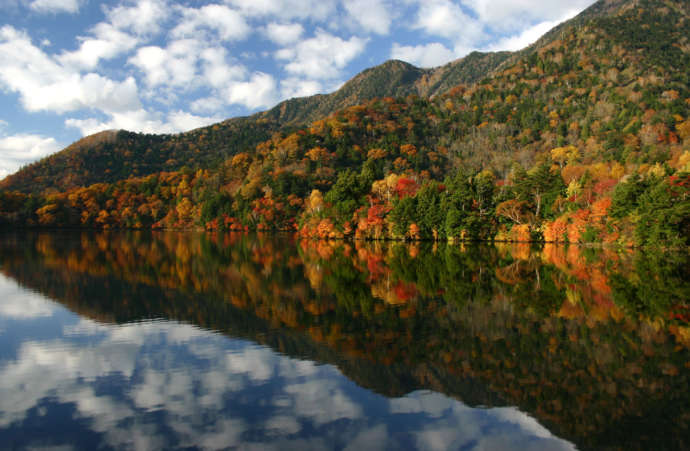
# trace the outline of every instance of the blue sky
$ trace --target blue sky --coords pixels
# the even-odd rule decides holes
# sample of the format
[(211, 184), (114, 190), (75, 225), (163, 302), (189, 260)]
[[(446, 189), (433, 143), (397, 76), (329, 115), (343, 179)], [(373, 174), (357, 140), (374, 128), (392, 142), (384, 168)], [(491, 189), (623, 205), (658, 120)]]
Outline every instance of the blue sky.
[(395, 57), (423, 67), (436, 66), (463, 56), (473, 50), (517, 50), (536, 40), (541, 34), (592, 4), (594, 0), (229, 0), (174, 2), (166, 0), (135, 0), (96, 2), (92, 0), (0, 0), (0, 121), (0, 178), (15, 171), (21, 166), (60, 149), (83, 136), (105, 129), (120, 129), (156, 133), (180, 132), (269, 108), (283, 99), (332, 91), (361, 70)]

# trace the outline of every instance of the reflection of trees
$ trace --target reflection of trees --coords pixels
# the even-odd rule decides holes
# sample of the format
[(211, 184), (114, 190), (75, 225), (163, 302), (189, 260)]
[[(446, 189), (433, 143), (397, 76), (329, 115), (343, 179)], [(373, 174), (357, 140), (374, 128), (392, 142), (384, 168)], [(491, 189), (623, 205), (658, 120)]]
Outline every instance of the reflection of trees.
[(400, 394), (423, 386), (461, 398), (466, 402), (487, 405), (507, 403), (518, 405), (585, 446), (642, 446), (656, 439), (666, 440), (670, 447), (686, 445), (688, 414), (682, 409), (688, 402), (688, 304), (690, 293), (687, 255), (659, 256), (547, 246), (540, 250), (527, 247), (458, 247), (417, 244), (413, 246), (314, 241), (293, 242), (292, 235), (250, 237), (238, 234), (136, 234), (23, 234), (3, 236), (0, 243), (2, 271), (23, 283), (40, 290), (81, 313), (106, 321), (126, 321), (163, 316), (263, 342), (288, 354), (334, 363), (358, 383), (388, 394)]

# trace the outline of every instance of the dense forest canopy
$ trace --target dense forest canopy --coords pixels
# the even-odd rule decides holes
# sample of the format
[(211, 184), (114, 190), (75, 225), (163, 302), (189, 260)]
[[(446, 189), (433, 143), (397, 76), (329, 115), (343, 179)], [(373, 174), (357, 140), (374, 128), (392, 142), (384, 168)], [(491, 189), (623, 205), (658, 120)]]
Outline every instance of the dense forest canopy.
[[(0, 221), (6, 224), (52, 227), (258, 229), (299, 230), (302, 235), (325, 238), (476, 239), (619, 243), (625, 245), (683, 246), (690, 243), (690, 22), (686, 1), (639, 1), (599, 2), (567, 24), (562, 24), (533, 46), (516, 54), (497, 57), (474, 56), (495, 69), (485, 79), (458, 84), (442, 93), (407, 89), (345, 107), (302, 127), (280, 123), (281, 114), (231, 121), (180, 135), (159, 136), (112, 132), (85, 139), (54, 157), (5, 179), (0, 197)], [(400, 73), (416, 73), (412, 67), (390, 63)], [(381, 69), (368, 78), (380, 84)], [(292, 112), (289, 117), (309, 117)]]

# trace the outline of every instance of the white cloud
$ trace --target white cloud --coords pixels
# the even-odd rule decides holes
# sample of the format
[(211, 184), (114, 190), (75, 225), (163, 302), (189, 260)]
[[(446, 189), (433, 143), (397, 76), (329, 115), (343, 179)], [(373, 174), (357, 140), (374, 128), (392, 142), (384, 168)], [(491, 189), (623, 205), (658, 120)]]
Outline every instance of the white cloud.
[(394, 43), (391, 52), (391, 58), (398, 59), (411, 63), (420, 67), (435, 67), (446, 63), (456, 58), (456, 54), (441, 43), (430, 43), (425, 45), (411, 46), (404, 46)]
[(497, 41), (488, 47), (488, 51), (495, 51), (508, 50), (513, 51), (520, 50), (535, 42), (536, 41), (547, 32), (560, 23), (572, 17), (577, 14), (577, 11), (573, 10), (567, 12), (565, 16), (558, 20), (554, 21), (541, 22), (527, 29), (516, 35), (506, 37)]
[(106, 112), (131, 110), (140, 107), (136, 82), (132, 76), (121, 82), (111, 80), (95, 73), (83, 75), (59, 64), (32, 44), (30, 38), (24, 33), (16, 30), (10, 26), (5, 26), (0, 29), (0, 83), (8, 90), (19, 93), (24, 108), (29, 111), (47, 111), (62, 112), (93, 108)]
[(268, 38), (276, 44), (285, 45), (291, 44), (299, 39), (305, 30), (302, 25), (298, 23), (285, 24), (277, 23), (270, 23), (265, 26), (264, 32)]
[[(243, 64), (230, 64), (227, 52), (224, 47), (213, 47), (203, 48), (203, 42), (195, 39), (183, 39), (170, 42), (166, 48), (151, 46), (139, 48), (136, 54), (128, 62), (141, 70), (148, 87), (152, 89), (150, 96), (159, 99), (162, 90), (170, 92), (174, 96), (176, 92), (187, 92), (210, 89), (213, 95), (200, 98), (191, 102), (193, 111), (213, 112), (227, 104), (239, 104), (249, 109), (271, 106), (277, 102), (277, 83), (271, 74), (260, 72), (249, 74)], [(84, 129), (82, 124), (72, 124)], [(164, 123), (164, 129), (169, 128)]]
[(228, 59), (226, 50), (221, 47), (203, 49), (200, 55), (202, 63), (202, 71), (205, 84), (218, 89), (225, 87), (233, 81), (237, 81), (246, 78), (247, 71), (243, 65), (239, 64), (231, 65), (227, 63)]
[(191, 89), (197, 73), (196, 65), (199, 48), (199, 42), (193, 39), (184, 39), (170, 42), (166, 49), (156, 46), (140, 47), (134, 56), (130, 58), (128, 62), (136, 67), (144, 73), (146, 82), (149, 87), (163, 86)]
[(324, 91), (320, 82), (313, 80), (307, 80), (294, 77), (285, 79), (280, 82), (281, 90), (281, 96), (286, 99), (300, 97), (310, 96)]
[[(221, 91), (225, 91), (234, 83), (245, 81), (247, 77), (246, 68), (240, 64), (229, 64), (227, 52), (224, 47), (212, 47), (204, 48), (201, 41), (194, 39), (183, 39), (169, 42), (167, 47), (149, 46), (139, 48), (136, 54), (129, 59), (129, 63), (135, 66), (143, 73), (147, 87), (167, 91), (172, 94), (210, 88)], [(153, 91), (149, 96), (156, 96), (161, 92)]]
[(321, 30), (317, 30), (314, 37), (301, 41), (292, 48), (285, 48), (276, 53), (276, 58), (288, 61), (284, 68), (290, 73), (316, 79), (332, 79), (340, 76), (341, 70), (364, 50), (368, 40), (353, 36), (348, 41)]
[(80, 38), (81, 42), (79, 49), (71, 52), (64, 52), (59, 56), (59, 60), (66, 65), (74, 65), (78, 68), (85, 69), (93, 69), (97, 67), (101, 59), (111, 59), (129, 51), (139, 44), (139, 39), (114, 27), (110, 24), (104, 23), (99, 23), (91, 31), (93, 36)]
[(245, 38), (250, 33), (251, 29), (241, 14), (223, 5), (211, 4), (198, 9), (190, 8), (181, 8), (182, 18), (178, 25), (171, 32), (171, 36), (178, 38), (184, 38), (204, 36), (203, 30), (208, 30), (214, 33), (205, 37), (207, 41), (219, 39), (225, 41), (231, 41)]
[(37, 135), (27, 134), (20, 134), (10, 136), (0, 137), (0, 179), (16, 171), (22, 166), (58, 151), (62, 147), (54, 138)]
[(464, 35), (466, 39), (473, 39), (480, 34), (481, 26), (469, 16), (457, 5), (449, 0), (431, 0), (422, 2), (417, 14), (417, 18), (415, 27), (423, 29), (427, 33), (431, 35), (440, 36), (456, 41), (462, 39)]
[(477, 14), (479, 21), (488, 25), (497, 30), (517, 30), (522, 29), (536, 22), (552, 21), (567, 14), (569, 10), (581, 11), (586, 7), (592, 4), (596, 0), (473, 0), (463, 0), (463, 4), (470, 8)]
[(191, 111), (198, 113), (205, 113), (217, 111), (221, 109), (225, 104), (225, 102), (217, 96), (212, 96), (204, 97), (194, 100), (190, 105)]
[(78, 12), (80, 7), (80, 0), (34, 0), (28, 5), (32, 10), (43, 13), (69, 13), (73, 14)]
[(119, 5), (111, 9), (107, 9), (106, 14), (110, 22), (114, 27), (124, 30), (129, 30), (141, 35), (154, 35), (159, 33), (170, 14), (171, 9), (166, 0), (139, 0), (133, 2), (131, 1), (126, 4)]
[(256, 109), (262, 107), (269, 107), (277, 103), (276, 80), (269, 74), (258, 72), (252, 75), (248, 81), (233, 83), (227, 88), (225, 98), (228, 103), (243, 105), (250, 109)]
[(348, 0), (343, 2), (343, 5), (354, 21), (355, 21), (361, 26), (363, 30), (376, 33), (382, 35), (388, 35), (391, 23), (391, 16), (389, 12), (394, 10), (393, 6), (388, 1), (382, 0)]
[(423, 30), (429, 35), (443, 37), (454, 43), (454, 53), (458, 56), (463, 56), (475, 48), (486, 37), (482, 24), (468, 15), (456, 4), (449, 0), (430, 0), (421, 3), (414, 27)]

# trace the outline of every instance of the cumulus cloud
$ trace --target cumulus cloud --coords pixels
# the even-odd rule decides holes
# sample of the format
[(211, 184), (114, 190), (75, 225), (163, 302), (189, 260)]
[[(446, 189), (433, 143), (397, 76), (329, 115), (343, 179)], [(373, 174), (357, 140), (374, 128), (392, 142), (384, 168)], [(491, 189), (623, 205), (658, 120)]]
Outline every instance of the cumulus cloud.
[(177, 93), (181, 92), (212, 89), (214, 95), (202, 97), (192, 102), (192, 111), (213, 111), (226, 105), (238, 104), (250, 109), (272, 106), (278, 101), (277, 83), (272, 75), (262, 72), (249, 73), (242, 64), (231, 64), (232, 59), (228, 56), (225, 47), (204, 47), (204, 43), (197, 39), (179, 39), (168, 43), (168, 47), (148, 46), (139, 48), (134, 56), (129, 59), (129, 64), (136, 66), (143, 74), (147, 86), (154, 90), (149, 93), (150, 98), (157, 96), (161, 90)]
[(391, 52), (391, 58), (398, 59), (411, 63), (420, 67), (435, 67), (446, 63), (456, 58), (455, 53), (440, 43), (432, 43), (424, 45), (410, 46), (404, 46), (394, 43)]
[(486, 36), (482, 24), (465, 13), (461, 7), (449, 0), (430, 0), (421, 3), (417, 13), (416, 21), (414, 27), (422, 30), (429, 35), (445, 38), (454, 43), (454, 53), (458, 56), (463, 56), (475, 48)]
[(223, 5), (213, 4), (209, 4), (198, 9), (192, 8), (181, 8), (182, 18), (176, 27), (171, 31), (171, 35), (176, 38), (203, 37), (207, 40), (214, 40), (231, 41), (246, 38), (251, 29), (242, 15), (238, 12)]
[(5, 26), (0, 29), (0, 82), (6, 89), (18, 93), (25, 109), (29, 111), (49, 111), (62, 112), (93, 108), (108, 112), (136, 109), (140, 106), (136, 82), (132, 76), (121, 82), (112, 80), (95, 73), (81, 74), (67, 68), (55, 61), (33, 44), (28, 36), (10, 26)]
[(225, 91), (225, 97), (228, 103), (245, 105), (247, 108), (253, 109), (272, 106), (277, 102), (277, 85), (274, 77), (266, 73), (259, 72), (252, 74), (248, 81), (232, 83)]
[(595, 0), (554, 1), (540, 0), (536, 2), (529, 0), (464, 0), (460, 2), (449, 0), (412, 1), (416, 4), (416, 18), (412, 26), (423, 31), (430, 36), (436, 36), (449, 40), (453, 45), (453, 53), (455, 57), (460, 57), (476, 49), (501, 50), (517, 50), (533, 42), (552, 27), (562, 21), (572, 17), (588, 5), (592, 4)]
[(202, 97), (195, 100), (191, 102), (190, 107), (191, 111), (198, 113), (207, 113), (217, 111), (222, 109), (225, 104), (225, 102), (217, 96), (213, 95), (215, 96)]
[(81, 43), (79, 49), (69, 52), (63, 52), (58, 58), (64, 65), (73, 65), (80, 69), (86, 69), (91, 70), (96, 68), (102, 59), (111, 59), (132, 50), (139, 43), (139, 39), (114, 27), (112, 24), (100, 23), (95, 26), (91, 31), (92, 35), (88, 37), (80, 37)]
[(123, 30), (128, 30), (140, 35), (154, 35), (160, 33), (162, 26), (166, 21), (170, 15), (171, 9), (166, 0), (138, 0), (136, 1), (130, 1), (112, 8), (106, 9), (106, 14), (109, 21), (114, 27)]
[(73, 14), (78, 12), (80, 7), (80, 0), (34, 0), (28, 5), (32, 10), (43, 13), (69, 13)]
[(298, 23), (292, 23), (286, 24), (273, 22), (266, 25), (264, 31), (267, 37), (276, 44), (283, 45), (287, 45), (295, 42), (300, 38), (304, 31), (304, 29), (302, 25)]
[(517, 34), (503, 38), (490, 45), (487, 50), (494, 51), (508, 50), (513, 51), (520, 50), (535, 42), (547, 32), (560, 23), (571, 18), (577, 14), (576, 10), (567, 11), (565, 16), (560, 19), (553, 21), (548, 21), (539, 23)]
[(388, 1), (382, 0), (350, 0), (343, 2), (343, 6), (353, 19), (364, 31), (373, 32), (378, 34), (385, 35), (389, 33), (392, 19), (390, 12), (394, 10), (393, 6)]
[(286, 99), (300, 97), (310, 96), (324, 91), (320, 82), (313, 80), (307, 80), (295, 77), (285, 79), (280, 82), (281, 90), (281, 96)]
[(417, 13), (416, 27), (422, 29), (427, 33), (431, 35), (441, 36), (455, 41), (460, 40), (474, 40), (482, 34), (481, 25), (479, 24), (463, 11), (461, 7), (449, 0), (431, 0), (426, 1), (421, 4)]
[(321, 30), (317, 30), (314, 37), (302, 41), (290, 48), (283, 48), (275, 54), (277, 58), (286, 61), (285, 68), (290, 74), (301, 75), (313, 79), (332, 79), (341, 75), (341, 70), (364, 50), (367, 40), (356, 36), (346, 40)]
[(128, 63), (137, 67), (144, 75), (146, 83), (149, 87), (164, 86), (191, 89), (197, 73), (196, 63), (200, 43), (193, 39), (180, 39), (169, 43), (165, 49), (158, 46), (148, 46), (139, 48), (134, 56), (129, 59)]
[(0, 180), (10, 174), (15, 172), (22, 166), (36, 160), (58, 151), (62, 147), (53, 137), (45, 137), (40, 135), (24, 134), (0, 137)]
[(247, 71), (244, 65), (238, 64), (230, 64), (227, 52), (223, 47), (214, 47), (212, 48), (207, 48), (200, 52), (200, 58), (202, 67), (201, 71), (205, 84), (214, 88), (220, 89), (225, 87), (232, 82), (245, 79), (247, 75)]
[(580, 11), (591, 4), (596, 0), (570, 0), (566, 1), (542, 0), (463, 0), (463, 3), (474, 11), (480, 21), (497, 30), (515, 30), (529, 25), (535, 22), (552, 21), (564, 16), (568, 10)]

